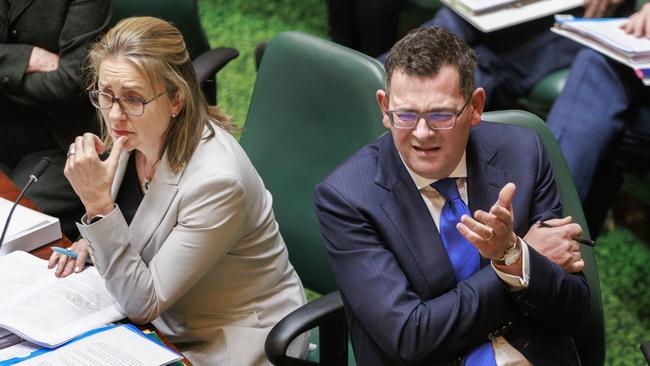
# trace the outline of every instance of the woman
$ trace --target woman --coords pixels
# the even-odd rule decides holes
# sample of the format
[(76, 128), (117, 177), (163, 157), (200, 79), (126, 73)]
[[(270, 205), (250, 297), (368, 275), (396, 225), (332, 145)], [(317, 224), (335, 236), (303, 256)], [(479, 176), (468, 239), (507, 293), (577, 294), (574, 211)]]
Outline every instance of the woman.
[[(122, 20), (92, 48), (89, 56), (91, 100), (101, 114), (105, 129), (103, 141), (93, 134), (80, 135), (71, 146), (64, 173), (85, 206), (86, 212), (78, 226), (83, 238), (72, 245), (79, 255), (76, 261), (54, 254), (50, 260), (50, 268), (56, 266), (57, 277), (80, 271), (89, 255), (130, 320), (136, 323), (153, 322), (194, 364), (251, 365), (267, 364), (263, 348), (267, 333), (283, 316), (305, 303), (301, 282), (288, 260), (287, 251), (272, 212), (270, 196), (244, 152), (227, 130), (233, 128), (226, 117), (217, 107), (208, 107), (201, 91), (190, 59), (179, 30), (158, 18), (141, 17)], [(291, 352), (295, 355), (304, 353), (308, 341), (302, 338)], [(110, 155), (103, 162), (97, 154), (110, 148)]]

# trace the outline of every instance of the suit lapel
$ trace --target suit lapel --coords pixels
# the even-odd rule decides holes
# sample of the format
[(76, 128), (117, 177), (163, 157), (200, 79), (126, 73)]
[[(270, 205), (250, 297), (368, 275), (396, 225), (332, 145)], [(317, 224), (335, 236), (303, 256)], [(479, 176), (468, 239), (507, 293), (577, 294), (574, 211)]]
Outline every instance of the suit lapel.
[[(506, 171), (490, 163), (497, 155), (495, 146), (486, 138), (481, 135), (479, 127), (473, 129), (468, 142), (467, 153), (467, 172), (468, 174), (467, 183), (469, 207), (472, 214), (479, 209), (489, 212), (490, 208), (496, 201), (501, 188), (507, 183)], [(481, 257), (481, 268), (490, 262), (486, 259)]]
[(178, 189), (178, 184), (182, 176), (182, 171), (175, 175), (169, 168), (168, 162), (165, 153), (157, 169), (148, 191), (145, 195), (129, 227), (131, 239), (131, 244), (136, 251), (140, 253), (150, 241), (153, 234), (160, 225), (177, 193)]
[(130, 155), (130, 152), (125, 151), (121, 153), (118, 163), (111, 190), (111, 195), (114, 202), (117, 200), (117, 196), (127, 168)]
[[(12, 2), (10, 6), (9, 17), (9, 24), (13, 23), (31, 4), (34, 0), (12, 0)], [(1, 1), (5, 1), (7, 0), (3, 0)]]
[(389, 190), (388, 198), (382, 203), (382, 207), (395, 229), (399, 234), (412, 257), (419, 267), (432, 294), (438, 293), (440, 288), (453, 288), (456, 284), (454, 273), (434, 222), (418, 190), (403, 164), (394, 146), (392, 138), (389, 134), (382, 138), (379, 147), (379, 168), (375, 183)]

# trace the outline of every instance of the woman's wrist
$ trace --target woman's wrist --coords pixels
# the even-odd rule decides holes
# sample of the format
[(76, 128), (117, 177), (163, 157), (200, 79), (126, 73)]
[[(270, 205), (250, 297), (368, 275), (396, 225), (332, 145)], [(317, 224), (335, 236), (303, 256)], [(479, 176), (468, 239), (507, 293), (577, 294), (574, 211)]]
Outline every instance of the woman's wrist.
[(109, 214), (113, 211), (115, 205), (112, 201), (107, 203), (90, 206), (86, 206), (86, 217), (89, 219), (99, 215), (105, 216)]

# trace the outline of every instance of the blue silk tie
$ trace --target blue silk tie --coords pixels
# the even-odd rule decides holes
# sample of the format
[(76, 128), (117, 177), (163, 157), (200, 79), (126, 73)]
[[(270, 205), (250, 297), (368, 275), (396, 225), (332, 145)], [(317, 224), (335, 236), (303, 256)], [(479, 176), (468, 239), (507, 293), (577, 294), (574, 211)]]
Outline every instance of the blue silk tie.
[[(480, 269), (480, 256), (478, 250), (461, 235), (456, 228), (456, 224), (460, 222), (461, 216), (465, 214), (472, 217), (468, 207), (460, 196), (457, 186), (456, 178), (446, 178), (435, 182), (431, 186), (439, 192), (447, 200), (441, 212), (439, 228), (440, 236), (448, 255), (456, 276), (457, 282), (465, 280)], [(471, 351), (468, 356), (465, 365), (468, 366), (496, 366), (493, 350), (491, 342), (486, 342)]]

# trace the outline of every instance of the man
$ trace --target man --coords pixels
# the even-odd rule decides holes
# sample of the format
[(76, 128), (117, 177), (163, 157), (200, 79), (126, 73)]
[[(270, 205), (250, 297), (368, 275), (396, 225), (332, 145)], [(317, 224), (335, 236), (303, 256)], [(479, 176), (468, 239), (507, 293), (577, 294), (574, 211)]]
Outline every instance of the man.
[[(644, 85), (632, 69), (590, 49), (585, 49), (578, 54), (573, 64), (565, 87), (548, 115), (548, 125), (558, 140), (583, 203), (591, 235), (595, 238), (601, 230), (608, 210), (613, 203), (623, 182), (623, 174), (627, 172), (642, 172), (650, 168), (650, 87)], [(650, 38), (650, 4), (645, 4), (638, 12), (632, 15), (624, 30), (633, 36)]]
[[(518, 98), (528, 95), (534, 86), (547, 75), (552, 72), (570, 66), (574, 57), (581, 47), (579, 44), (550, 32), (549, 28), (553, 26), (554, 19), (550, 16), (489, 33), (481, 32), (448, 8), (443, 8), (437, 12), (434, 18), (423, 24), (423, 27), (439, 26), (456, 34), (478, 53), (477, 85), (485, 89), (487, 95), (486, 106), (488, 110), (511, 108), (515, 106)], [(635, 0), (585, 0), (583, 16), (591, 18), (627, 15), (634, 9)]]
[[(467, 365), (580, 365), (572, 337), (588, 316), (590, 294), (584, 277), (575, 273), (583, 268), (578, 246), (570, 238), (580, 233), (580, 228), (567, 218), (547, 221), (562, 226), (557, 244), (564, 249), (556, 259), (549, 235), (557, 234), (534, 223), (560, 216), (559, 195), (541, 142), (531, 130), (480, 121), (486, 92), (473, 86), (476, 61), (473, 51), (457, 37), (437, 27), (414, 30), (392, 48), (386, 62), (387, 88), (377, 91), (377, 100), (383, 113), (383, 123), (390, 131), (351, 157), (315, 188), (315, 200), (323, 238), (345, 305), (355, 354), (359, 365), (445, 365), (463, 362)], [(563, 263), (562, 268), (543, 255)], [(472, 218), (466, 204), (474, 211)]]
[(41, 177), (39, 182), (30, 188), (28, 195), (44, 212), (60, 218), (64, 233), (69, 236), (77, 237), (74, 221), (80, 218), (82, 206), (63, 174), (67, 150), (74, 137), (85, 132), (98, 132), (99, 126), (94, 110), (84, 92), (82, 63), (85, 59), (89, 46), (107, 25), (110, 17), (110, 0), (0, 0), (0, 112), (0, 169), (19, 186), (24, 186), (34, 168), (43, 157), (50, 157), (52, 164)]

